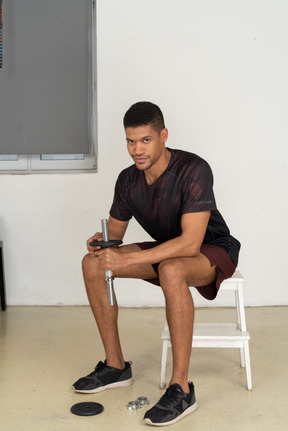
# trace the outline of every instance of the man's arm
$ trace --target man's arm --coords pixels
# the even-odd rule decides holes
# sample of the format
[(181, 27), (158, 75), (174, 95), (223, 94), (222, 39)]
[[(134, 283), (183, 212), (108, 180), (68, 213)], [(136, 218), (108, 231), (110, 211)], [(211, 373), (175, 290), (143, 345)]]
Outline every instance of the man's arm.
[(181, 257), (195, 257), (199, 255), (200, 250), (207, 227), (210, 216), (210, 211), (184, 214), (181, 220), (182, 234), (178, 237), (177, 237), (151, 249), (128, 253), (116, 253), (117, 250), (107, 249), (105, 251), (99, 251), (99, 254), (105, 254), (105, 260), (103, 263), (103, 267), (111, 270), (129, 265), (145, 263), (157, 263), (167, 259)]
[(109, 215), (108, 223), (109, 239), (114, 240), (122, 240), (128, 227), (129, 221), (120, 221), (110, 216)]
[(204, 211), (206, 212), (190, 213), (182, 215), (181, 224), (182, 232), (181, 236), (177, 237), (151, 249), (145, 250), (138, 253), (131, 253), (130, 258), (128, 255), (128, 262), (139, 263), (157, 263), (170, 258), (185, 257), (195, 257), (199, 255), (200, 250), (207, 227), (210, 216), (210, 211)]

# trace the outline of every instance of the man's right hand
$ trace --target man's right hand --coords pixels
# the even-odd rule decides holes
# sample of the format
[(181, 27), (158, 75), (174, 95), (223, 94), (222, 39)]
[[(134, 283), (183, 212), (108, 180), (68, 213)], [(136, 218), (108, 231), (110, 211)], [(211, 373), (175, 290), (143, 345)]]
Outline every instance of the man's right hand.
[(90, 242), (95, 241), (99, 241), (99, 242), (103, 241), (103, 234), (100, 232), (96, 232), (92, 237), (87, 240), (87, 249), (90, 254), (94, 257), (96, 257), (95, 255), (95, 251), (101, 249), (101, 247), (93, 246), (90, 245)]

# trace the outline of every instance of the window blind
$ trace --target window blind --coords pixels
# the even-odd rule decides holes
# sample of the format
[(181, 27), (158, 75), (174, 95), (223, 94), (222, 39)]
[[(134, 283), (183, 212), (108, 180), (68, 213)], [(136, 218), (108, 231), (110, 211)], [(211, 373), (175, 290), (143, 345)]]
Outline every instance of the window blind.
[(89, 105), (92, 93), (91, 72), (91, 0), (3, 0), (3, 66), (0, 70), (0, 154), (50, 154), (89, 153), (90, 126)]

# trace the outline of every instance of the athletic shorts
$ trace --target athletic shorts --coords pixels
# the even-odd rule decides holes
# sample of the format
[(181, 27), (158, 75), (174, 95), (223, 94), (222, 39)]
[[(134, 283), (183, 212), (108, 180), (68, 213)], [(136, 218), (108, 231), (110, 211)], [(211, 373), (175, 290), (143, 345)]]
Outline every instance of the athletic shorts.
[[(200, 253), (206, 256), (210, 262), (211, 266), (215, 266), (216, 274), (216, 278), (215, 282), (205, 286), (201, 287), (194, 286), (205, 299), (211, 300), (215, 299), (221, 284), (224, 280), (231, 277), (235, 271), (236, 266), (231, 259), (227, 252), (223, 249), (215, 245), (203, 244), (200, 249)], [(150, 249), (160, 244), (155, 241), (147, 242), (135, 243), (143, 250)], [(155, 285), (160, 286), (159, 279), (158, 277), (154, 279), (150, 279), (144, 280)], [(152, 265), (157, 275), (159, 263), (157, 263)]]

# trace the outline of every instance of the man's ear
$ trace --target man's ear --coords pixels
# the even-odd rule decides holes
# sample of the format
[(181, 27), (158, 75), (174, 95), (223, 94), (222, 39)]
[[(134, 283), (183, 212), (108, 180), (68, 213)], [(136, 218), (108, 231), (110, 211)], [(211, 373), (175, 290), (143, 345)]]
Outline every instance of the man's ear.
[(160, 133), (160, 134), (162, 141), (163, 142), (165, 143), (167, 141), (168, 137), (168, 130), (167, 128), (163, 128)]

